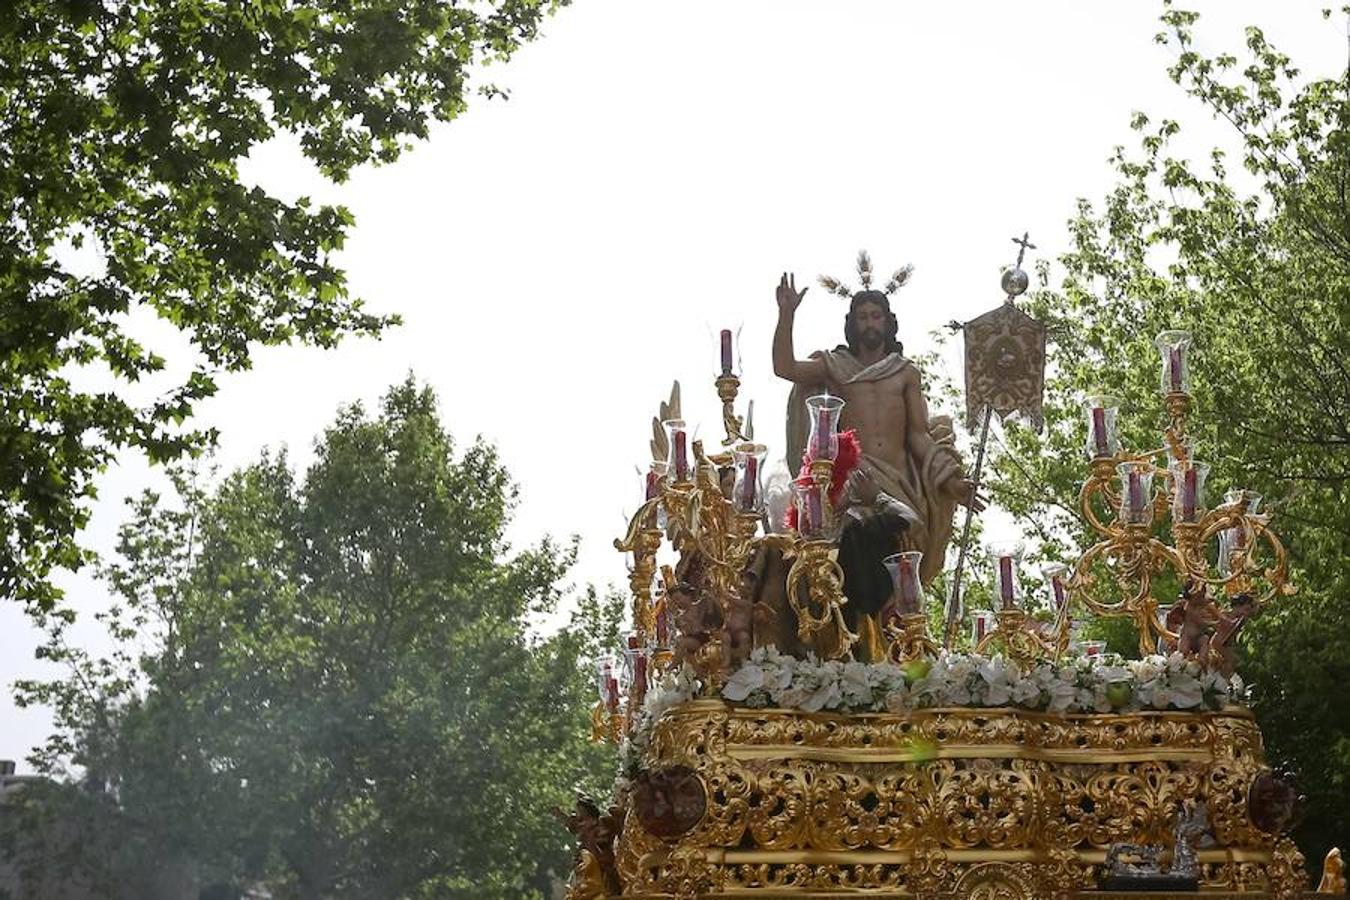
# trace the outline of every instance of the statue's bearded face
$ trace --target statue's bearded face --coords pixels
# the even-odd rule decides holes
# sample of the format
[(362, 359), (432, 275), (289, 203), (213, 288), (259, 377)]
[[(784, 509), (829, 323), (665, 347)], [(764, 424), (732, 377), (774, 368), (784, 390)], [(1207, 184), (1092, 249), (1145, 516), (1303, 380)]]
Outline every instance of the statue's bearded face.
[(863, 302), (853, 312), (855, 333), (862, 348), (869, 351), (873, 351), (883, 346), (888, 328), (888, 318), (882, 307), (875, 303)]

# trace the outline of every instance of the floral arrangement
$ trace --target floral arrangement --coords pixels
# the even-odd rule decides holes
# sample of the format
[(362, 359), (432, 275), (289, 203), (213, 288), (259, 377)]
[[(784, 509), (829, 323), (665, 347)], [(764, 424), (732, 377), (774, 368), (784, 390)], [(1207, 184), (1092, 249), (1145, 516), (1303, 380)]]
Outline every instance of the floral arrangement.
[(904, 665), (822, 661), (811, 656), (801, 659), (784, 654), (771, 647), (761, 647), (726, 681), (721, 694), (727, 701), (751, 707), (777, 707), (811, 712), (826, 711), (855, 712), (878, 711), (902, 712), (925, 707), (1012, 707), (1057, 713), (1128, 712), (1142, 710), (1216, 710), (1245, 699), (1246, 688), (1239, 676), (1227, 677), (1177, 653), (1128, 661), (1117, 655), (1085, 656), (1058, 662), (1042, 662), (1025, 672), (999, 656), (985, 657), (975, 654), (942, 653), (935, 661), (917, 660)]
[[(720, 694), (726, 702), (754, 708), (772, 707), (813, 712), (904, 712), (927, 707), (1011, 707), (1056, 713), (1096, 713), (1165, 710), (1213, 711), (1247, 700), (1247, 690), (1240, 676), (1227, 677), (1177, 653), (1128, 661), (1119, 655), (1083, 656), (1057, 662), (1041, 662), (1026, 672), (996, 656), (944, 652), (935, 660), (916, 660), (906, 664), (824, 661), (787, 655), (770, 646), (757, 648), (725, 683)], [(626, 789), (651, 738), (653, 726), (668, 709), (698, 697), (704, 685), (688, 666), (663, 676), (648, 693), (633, 729), (621, 746), (616, 794)]]

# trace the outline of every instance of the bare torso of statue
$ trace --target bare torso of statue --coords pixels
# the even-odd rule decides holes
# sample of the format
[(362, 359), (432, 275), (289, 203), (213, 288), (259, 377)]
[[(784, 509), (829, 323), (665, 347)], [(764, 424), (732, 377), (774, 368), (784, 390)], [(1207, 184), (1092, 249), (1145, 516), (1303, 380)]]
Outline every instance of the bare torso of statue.
[[(777, 291), (779, 317), (774, 336), (773, 359), (775, 374), (792, 382), (800, 390), (826, 390), (845, 399), (839, 427), (856, 432), (862, 452), (862, 463), (851, 479), (848, 502), (871, 506), (881, 492), (911, 508), (916, 517), (903, 544), (924, 551), (923, 579), (926, 583), (940, 571), (951, 532), (951, 513), (958, 503), (976, 502), (952, 443), (949, 419), (930, 420), (918, 369), (902, 355), (896, 335), (898, 327), (886, 294), (868, 289), (852, 295), (845, 328), (846, 346), (814, 353), (805, 359), (797, 359), (793, 346), (793, 323), (806, 289), (798, 292), (791, 277), (784, 274)], [(789, 431), (793, 432), (793, 412), (789, 410)], [(800, 461), (788, 459), (793, 469)]]
[(831, 392), (843, 398), (846, 404), (841, 414), (841, 428), (854, 430), (869, 454), (899, 469), (906, 467), (908, 452), (906, 437), (909, 431), (909, 411), (908, 394), (918, 391), (918, 374), (914, 367), (910, 366), (881, 380), (840, 384), (826, 381)]

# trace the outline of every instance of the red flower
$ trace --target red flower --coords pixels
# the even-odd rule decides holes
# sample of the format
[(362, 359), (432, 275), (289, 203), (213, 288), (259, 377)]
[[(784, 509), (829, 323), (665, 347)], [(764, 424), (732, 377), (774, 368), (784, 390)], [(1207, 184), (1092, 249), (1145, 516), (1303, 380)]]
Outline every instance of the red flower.
[[(833, 506), (838, 507), (848, 477), (858, 466), (861, 460), (861, 445), (853, 429), (838, 433), (838, 452), (835, 460), (829, 492), (829, 498)], [(803, 456), (802, 466), (796, 479), (796, 484), (811, 485), (810, 467), (815, 458), (809, 446)], [(797, 509), (794, 503), (787, 509), (786, 522), (788, 528), (797, 529)]]

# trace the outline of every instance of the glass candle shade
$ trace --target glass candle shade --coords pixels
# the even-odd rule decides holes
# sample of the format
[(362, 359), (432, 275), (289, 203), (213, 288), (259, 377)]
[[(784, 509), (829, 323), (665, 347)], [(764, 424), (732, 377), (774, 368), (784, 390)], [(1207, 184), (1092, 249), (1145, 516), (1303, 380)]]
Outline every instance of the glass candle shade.
[(1100, 656), (1105, 652), (1106, 646), (1106, 642), (1098, 640), (1088, 640), (1081, 643), (1082, 654), (1087, 657), (1096, 657)]
[(1127, 524), (1148, 524), (1152, 519), (1152, 489), (1153, 469), (1149, 463), (1127, 462), (1118, 466), (1117, 470), (1120, 480), (1120, 520)]
[(805, 400), (810, 423), (810, 431), (807, 444), (808, 452), (813, 460), (833, 460), (838, 456), (838, 424), (845, 402), (842, 398), (828, 394), (811, 396)]
[(989, 553), (993, 570), (993, 582), (994, 596), (1002, 609), (1016, 608), (1020, 595), (1017, 570), (1023, 552), (1021, 546), (995, 548)]
[(1120, 445), (1117, 430), (1117, 422), (1119, 410), (1119, 402), (1116, 398), (1107, 396), (1095, 396), (1089, 397), (1084, 407), (1087, 424), (1087, 434), (1086, 451), (1089, 458), (1111, 458), (1119, 451)]
[(668, 476), (676, 483), (689, 482), (691, 474), (688, 430), (683, 419), (671, 419), (663, 422), (667, 437), (668, 453), (666, 464)]
[(1204, 511), (1204, 487), (1209, 468), (1207, 464), (1192, 461), (1175, 465), (1171, 470), (1173, 486), (1172, 505), (1172, 514), (1174, 522), (1193, 523), (1199, 521)]
[(641, 703), (648, 687), (651, 651), (649, 647), (642, 646), (637, 635), (631, 633), (626, 637), (625, 668), (626, 681), (633, 691), (637, 702)]
[(614, 654), (604, 654), (596, 659), (597, 686), (601, 702), (612, 712), (617, 712), (619, 704), (621, 689), (619, 681), (619, 672), (620, 662)]
[(1241, 526), (1222, 530), (1219, 535), (1219, 547), (1217, 565), (1220, 574), (1224, 577), (1228, 577), (1234, 574), (1243, 567), (1238, 561), (1239, 556), (1245, 558), (1248, 551), (1246, 531)]
[(977, 610), (972, 613), (972, 644), (977, 647), (980, 642), (993, 630), (995, 619), (994, 612), (986, 610)]
[(660, 649), (667, 649), (671, 647), (670, 636), (670, 601), (668, 596), (662, 596), (657, 603), (654, 612), (654, 645)]
[(760, 513), (764, 507), (762, 479), (763, 466), (767, 455), (767, 447), (761, 444), (743, 443), (736, 446), (733, 451), (735, 475), (732, 491), (732, 498), (735, 509), (741, 513)]
[(737, 324), (731, 327), (718, 329), (714, 333), (715, 356), (714, 361), (716, 377), (740, 376), (742, 371), (739, 341), (741, 326)]
[(921, 551), (909, 551), (890, 555), (884, 559), (883, 563), (891, 577), (893, 608), (899, 615), (911, 615), (922, 612), (924, 598), (919, 573), (923, 555)]
[(1067, 602), (1068, 596), (1067, 580), (1068, 576), (1068, 567), (1059, 563), (1053, 563), (1042, 567), (1041, 572), (1046, 585), (1053, 610), (1057, 613), (1061, 611)]
[(1189, 332), (1178, 330), (1169, 330), (1159, 333), (1155, 339), (1155, 345), (1161, 354), (1161, 386), (1164, 393), (1174, 393), (1189, 392), (1190, 388), (1188, 356), (1188, 352), (1191, 342), (1191, 336)]
[(661, 462), (652, 462), (644, 477), (644, 502), (652, 500), (660, 495), (663, 482), (667, 473), (667, 463)]
[[(1235, 555), (1244, 555), (1250, 550), (1247, 546), (1248, 533), (1243, 527), (1234, 527), (1223, 530), (1219, 536), (1218, 568), (1221, 575), (1227, 577), (1234, 574), (1237, 567)], [(1260, 494), (1240, 488), (1229, 489), (1225, 494), (1225, 505), (1241, 504), (1238, 510), (1249, 516), (1257, 515), (1262, 499)]]
[(1246, 506), (1245, 513), (1249, 515), (1255, 515), (1259, 512), (1259, 508), (1262, 501), (1262, 495), (1245, 489), (1235, 488), (1225, 492), (1225, 503), (1230, 504), (1245, 502)]
[(797, 511), (797, 530), (802, 537), (810, 540), (823, 539), (826, 535), (825, 509), (827, 501), (822, 487), (814, 482), (808, 483), (794, 482), (792, 487)]

